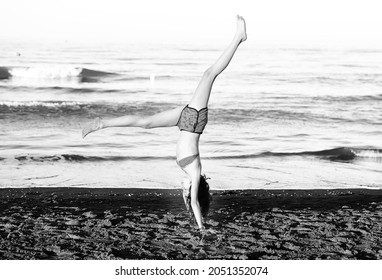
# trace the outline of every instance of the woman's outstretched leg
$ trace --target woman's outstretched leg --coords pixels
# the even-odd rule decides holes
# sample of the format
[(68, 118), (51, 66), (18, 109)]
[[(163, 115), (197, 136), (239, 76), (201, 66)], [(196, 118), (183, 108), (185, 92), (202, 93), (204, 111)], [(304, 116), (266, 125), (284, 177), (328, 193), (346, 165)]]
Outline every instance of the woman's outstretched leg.
[(201, 80), (189, 104), (192, 107), (199, 109), (207, 107), (208, 102), (212, 86), (214, 81), (219, 74), (227, 67), (236, 51), (241, 42), (244, 42), (247, 38), (245, 21), (243, 17), (237, 15), (237, 29), (235, 35), (233, 39), (229, 45), (215, 63), (205, 71)]
[(143, 116), (129, 115), (111, 119), (105, 120), (97, 118), (92, 122), (88, 124), (83, 128), (82, 133), (83, 138), (90, 133), (94, 132), (101, 129), (113, 127), (139, 127), (149, 129), (151, 128), (175, 126), (179, 119), (183, 106), (180, 106), (174, 109), (169, 110), (150, 116)]

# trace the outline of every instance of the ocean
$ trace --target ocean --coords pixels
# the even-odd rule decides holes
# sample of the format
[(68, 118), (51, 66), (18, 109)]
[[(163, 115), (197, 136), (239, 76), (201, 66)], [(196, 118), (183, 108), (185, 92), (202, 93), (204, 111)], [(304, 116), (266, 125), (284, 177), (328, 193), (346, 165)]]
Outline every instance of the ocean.
[[(175, 149), (179, 131), (177, 127), (147, 130), (139, 128), (110, 128), (91, 134), (83, 140), (80, 132), (85, 123), (98, 116), (106, 119), (129, 114), (150, 115), (188, 103), (203, 73), (219, 56), (226, 46), (214, 43), (186, 45), (168, 42), (150, 43), (77, 45), (73, 43), (48, 44), (41, 42), (3, 42), (0, 46), (0, 187), (91, 187), (178, 188), (183, 175), (175, 162)], [(213, 87), (209, 105), (209, 122), (200, 140), (200, 148), (203, 171), (208, 176), (211, 189), (291, 189), (382, 188), (382, 50), (345, 48), (304, 48), (260, 47), (253, 43), (243, 43), (227, 69), (217, 78)]]

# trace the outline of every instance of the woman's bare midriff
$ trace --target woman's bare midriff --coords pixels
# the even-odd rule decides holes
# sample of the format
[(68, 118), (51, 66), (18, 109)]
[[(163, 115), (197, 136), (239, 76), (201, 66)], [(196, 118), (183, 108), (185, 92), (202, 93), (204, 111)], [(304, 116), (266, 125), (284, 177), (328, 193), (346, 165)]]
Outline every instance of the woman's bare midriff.
[(177, 155), (177, 159), (179, 160), (188, 156), (199, 154), (199, 142), (200, 134), (188, 132), (186, 131), (180, 131), (180, 136), (178, 140), (176, 153)]

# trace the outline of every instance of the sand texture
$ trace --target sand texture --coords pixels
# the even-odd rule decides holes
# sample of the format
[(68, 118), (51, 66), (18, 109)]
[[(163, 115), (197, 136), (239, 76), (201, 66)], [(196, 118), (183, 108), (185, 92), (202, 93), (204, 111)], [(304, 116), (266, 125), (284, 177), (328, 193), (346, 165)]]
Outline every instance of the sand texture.
[(0, 189), (0, 259), (382, 259), (382, 190), (318, 190), (298, 191), (294, 190), (282, 191), (214, 191), (210, 215), (206, 223), (207, 233), (201, 234), (184, 206), (180, 190), (58, 188), (35, 188), (13, 189)]

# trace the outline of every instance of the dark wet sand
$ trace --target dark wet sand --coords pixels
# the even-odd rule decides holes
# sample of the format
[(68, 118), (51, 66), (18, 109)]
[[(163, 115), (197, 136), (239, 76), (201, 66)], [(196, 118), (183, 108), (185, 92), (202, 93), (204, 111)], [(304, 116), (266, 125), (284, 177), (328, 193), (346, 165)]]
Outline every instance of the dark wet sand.
[(180, 190), (125, 189), (53, 188), (26, 188), (22, 189), (0, 189), (0, 259), (382, 259), (382, 190), (307, 190), (267, 191), (263, 190), (249, 191), (214, 191), (211, 212), (206, 227), (215, 230), (202, 237), (184, 206)]

